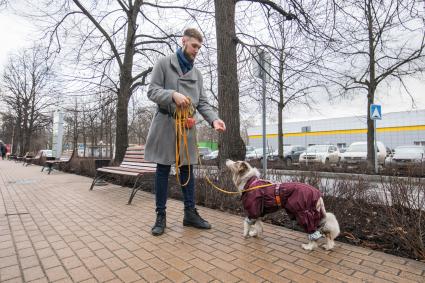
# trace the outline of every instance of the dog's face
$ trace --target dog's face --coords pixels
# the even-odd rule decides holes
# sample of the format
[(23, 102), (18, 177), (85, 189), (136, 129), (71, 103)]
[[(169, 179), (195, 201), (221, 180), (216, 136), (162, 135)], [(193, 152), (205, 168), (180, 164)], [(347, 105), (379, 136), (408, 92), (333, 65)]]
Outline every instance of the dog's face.
[(230, 170), (232, 174), (232, 179), (237, 188), (241, 191), (243, 188), (246, 182), (253, 176), (259, 176), (259, 171), (254, 168), (252, 168), (250, 164), (244, 161), (238, 161), (227, 160), (226, 165)]

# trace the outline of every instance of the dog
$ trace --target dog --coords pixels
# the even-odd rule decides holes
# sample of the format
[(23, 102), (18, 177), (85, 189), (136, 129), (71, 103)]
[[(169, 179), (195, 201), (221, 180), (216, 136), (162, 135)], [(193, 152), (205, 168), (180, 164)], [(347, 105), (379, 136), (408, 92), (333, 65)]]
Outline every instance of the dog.
[(320, 191), (316, 188), (307, 184), (294, 182), (278, 184), (274, 184), (268, 181), (259, 179), (260, 174), (258, 170), (245, 161), (238, 161), (226, 160), (226, 167), (230, 169), (233, 182), (241, 194), (241, 199), (247, 216), (244, 221), (244, 228), (243, 235), (245, 238), (250, 237), (261, 237), (263, 232), (263, 226), (262, 217), (267, 214), (274, 212), (282, 208), (287, 212), (291, 219), (296, 220), (301, 227), (308, 233), (308, 244), (302, 244), (302, 248), (306, 250), (312, 250), (318, 247), (317, 240), (325, 235), (326, 243), (322, 246), (326, 250), (330, 250), (334, 248), (334, 239), (339, 235), (340, 231), (339, 224), (334, 214), (326, 211)]

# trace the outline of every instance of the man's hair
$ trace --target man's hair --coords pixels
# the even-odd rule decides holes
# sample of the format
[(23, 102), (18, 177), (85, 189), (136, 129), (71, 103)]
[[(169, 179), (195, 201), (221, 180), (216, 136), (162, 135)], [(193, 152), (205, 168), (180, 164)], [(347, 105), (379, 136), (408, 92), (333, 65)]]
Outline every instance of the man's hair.
[(196, 39), (202, 43), (203, 42), (203, 38), (202, 35), (197, 29), (193, 28), (189, 28), (185, 30), (183, 35), (188, 37), (192, 37)]

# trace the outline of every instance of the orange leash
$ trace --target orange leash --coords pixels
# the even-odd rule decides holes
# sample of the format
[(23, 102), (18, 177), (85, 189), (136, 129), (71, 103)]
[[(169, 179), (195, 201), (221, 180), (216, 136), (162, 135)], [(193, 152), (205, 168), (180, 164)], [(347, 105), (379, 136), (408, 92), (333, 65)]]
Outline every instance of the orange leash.
[(180, 168), (182, 165), (183, 160), (180, 159), (181, 153), (181, 144), (183, 141), (183, 154), (181, 155), (185, 155), (188, 162), (188, 166), (190, 166), (190, 158), (188, 144), (188, 136), (189, 130), (186, 126), (191, 115), (193, 115), (193, 107), (191, 103), (189, 107), (177, 107), (174, 114), (176, 139), (175, 150), (176, 156), (175, 154), (176, 177), (178, 183), (182, 186), (186, 186), (189, 182), (191, 177), (190, 174), (190, 169), (189, 172), (188, 179), (182, 185), (179, 177), (180, 175)]

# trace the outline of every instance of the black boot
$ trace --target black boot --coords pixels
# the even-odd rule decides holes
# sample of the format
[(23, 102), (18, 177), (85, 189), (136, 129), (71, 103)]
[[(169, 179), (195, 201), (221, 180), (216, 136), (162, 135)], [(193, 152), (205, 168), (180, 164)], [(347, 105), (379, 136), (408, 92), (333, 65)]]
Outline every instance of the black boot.
[(201, 229), (210, 229), (211, 225), (199, 215), (196, 209), (197, 208), (185, 208), (184, 213), (183, 225), (186, 226), (190, 226)]
[(157, 236), (162, 235), (166, 226), (166, 215), (165, 211), (158, 211), (157, 214), (156, 221), (151, 231), (152, 235)]

